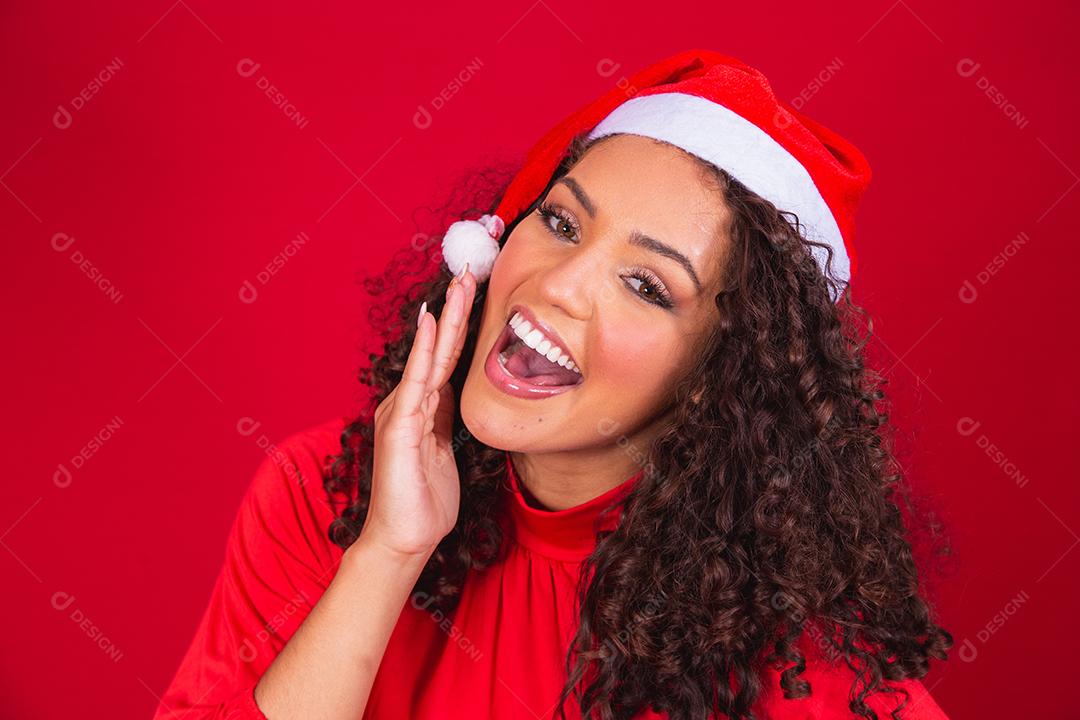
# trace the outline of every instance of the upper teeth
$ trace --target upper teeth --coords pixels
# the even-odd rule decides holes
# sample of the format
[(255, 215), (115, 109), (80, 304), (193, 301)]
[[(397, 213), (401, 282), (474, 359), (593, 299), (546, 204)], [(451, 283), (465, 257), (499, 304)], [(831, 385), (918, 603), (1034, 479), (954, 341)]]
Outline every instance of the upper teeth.
[(515, 333), (523, 342), (527, 346), (545, 357), (550, 361), (580, 374), (579, 370), (574, 362), (570, 360), (569, 355), (556, 345), (519, 313), (515, 313), (511, 318), (509, 323)]

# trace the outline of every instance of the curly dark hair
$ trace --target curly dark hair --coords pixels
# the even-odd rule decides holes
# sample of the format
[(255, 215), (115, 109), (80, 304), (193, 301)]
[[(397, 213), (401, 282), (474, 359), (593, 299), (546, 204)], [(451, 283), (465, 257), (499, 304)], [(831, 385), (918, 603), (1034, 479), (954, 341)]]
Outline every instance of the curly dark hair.
[[(866, 718), (878, 717), (864, 701), (873, 692), (897, 692), (881, 681), (925, 677), (931, 657), (944, 660), (953, 636), (936, 624), (921, 585), (902, 508), (916, 505), (885, 431), (883, 376), (864, 366), (863, 349), (873, 331), (845, 285), (833, 278), (831, 249), (826, 274), (821, 271), (795, 215), (780, 210), (717, 167), (699, 159), (704, 177), (718, 184), (732, 213), (728, 232), (735, 248), (724, 270), (723, 290), (714, 297), (720, 321), (675, 391), (675, 419), (649, 450), (644, 474), (625, 499), (616, 529), (599, 533), (595, 550), (582, 562), (577, 591), (581, 619), (566, 659), (567, 680), (557, 707), (563, 720), (567, 698), (577, 696), (583, 717), (629, 718), (648, 706), (676, 720), (707, 718), (717, 710), (736, 720), (755, 717), (752, 708), (763, 687), (758, 671), (768, 662), (778, 669), (786, 699), (812, 694), (798, 640), (806, 632), (823, 651), (843, 659), (856, 675), (849, 709)], [(359, 379), (373, 391), (367, 406), (341, 433), (342, 448), (323, 479), (326, 492), (345, 496), (345, 508), (328, 529), (330, 540), (345, 549), (357, 538), (366, 516), (371, 483), (374, 409), (400, 381), (415, 332), (420, 302), (439, 316), (451, 276), (441, 260), (438, 235), (417, 234), (412, 247), (398, 253), (382, 275), (366, 279), (367, 291), (380, 298), (369, 319), (385, 340), (382, 355), (371, 353)], [(430, 606), (452, 615), (469, 569), (483, 570), (497, 560), (503, 537), (496, 517), (499, 488), (506, 487), (505, 451), (481, 444), (464, 426), (458, 410), (452, 439), (462, 485), (458, 522), (433, 553), (414, 587), (434, 598)], [(458, 219), (494, 212), (506, 177), (493, 171), (471, 175), (458, 189), (473, 207), (450, 198)], [(450, 382), (458, 398), (475, 349), (481, 312), (470, 314), (467, 341)], [(592, 144), (580, 137), (573, 142), (548, 186), (571, 169)], [(546, 188), (529, 209), (508, 224), (503, 241), (546, 195)], [(479, 285), (473, 307), (482, 308), (487, 284)]]

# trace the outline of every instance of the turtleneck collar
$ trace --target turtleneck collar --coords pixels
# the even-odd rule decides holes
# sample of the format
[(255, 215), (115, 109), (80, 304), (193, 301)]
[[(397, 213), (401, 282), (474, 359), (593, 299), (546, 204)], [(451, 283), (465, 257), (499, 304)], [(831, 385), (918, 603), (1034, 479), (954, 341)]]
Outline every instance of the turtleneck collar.
[(589, 555), (595, 547), (597, 531), (615, 529), (621, 505), (602, 517), (601, 512), (610, 504), (623, 501), (645, 470), (639, 470), (619, 485), (592, 499), (573, 507), (556, 511), (547, 510), (529, 505), (536, 500), (524, 486), (514, 468), (509, 451), (505, 455), (507, 475), (507, 482), (504, 488), (504, 516), (515, 539), (521, 545), (553, 559), (579, 562)]

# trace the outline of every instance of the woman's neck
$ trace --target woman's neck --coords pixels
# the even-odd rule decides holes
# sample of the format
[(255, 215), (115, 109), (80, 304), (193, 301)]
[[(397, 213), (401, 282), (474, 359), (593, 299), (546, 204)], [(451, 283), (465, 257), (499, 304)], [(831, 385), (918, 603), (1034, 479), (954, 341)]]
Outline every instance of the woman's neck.
[(624, 482), (643, 466), (645, 458), (617, 446), (579, 451), (543, 453), (510, 452), (511, 461), (521, 484), (527, 491), (526, 497), (529, 504), (540, 509), (554, 511), (575, 507), (603, 494)]

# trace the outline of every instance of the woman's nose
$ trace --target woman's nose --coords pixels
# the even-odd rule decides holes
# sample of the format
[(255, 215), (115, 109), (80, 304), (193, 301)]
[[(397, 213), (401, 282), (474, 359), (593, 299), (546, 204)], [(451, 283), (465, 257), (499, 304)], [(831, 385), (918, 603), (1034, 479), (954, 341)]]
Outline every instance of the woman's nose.
[(594, 245), (592, 250), (579, 246), (561, 256), (538, 274), (537, 280), (541, 297), (552, 306), (558, 306), (568, 315), (579, 320), (587, 320), (597, 305), (610, 298), (612, 291), (609, 277), (612, 273), (612, 260), (604, 258)]

